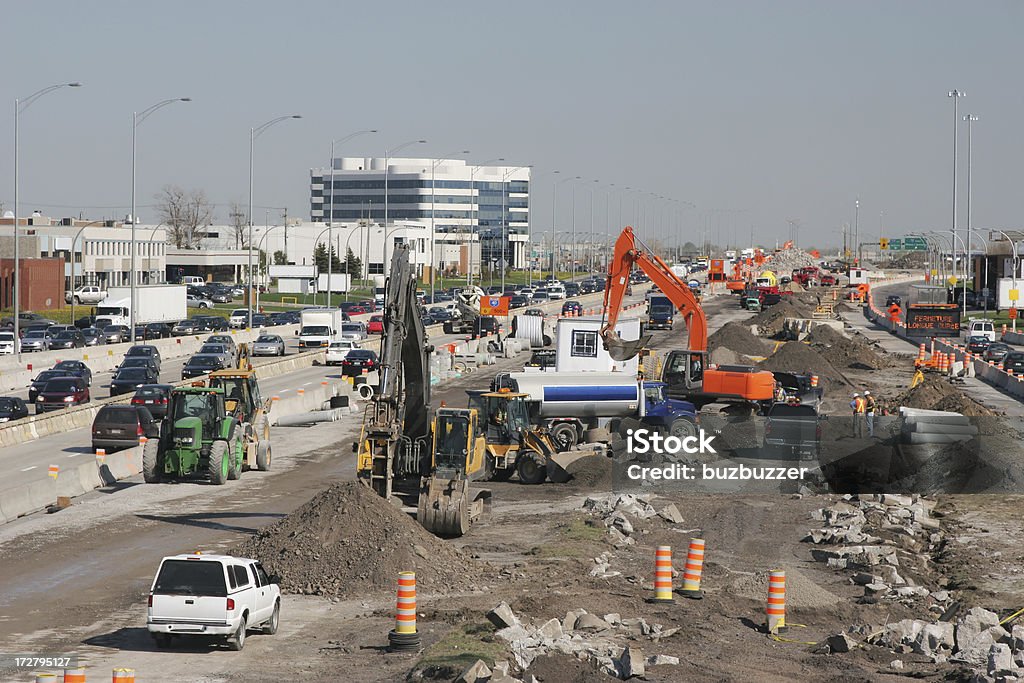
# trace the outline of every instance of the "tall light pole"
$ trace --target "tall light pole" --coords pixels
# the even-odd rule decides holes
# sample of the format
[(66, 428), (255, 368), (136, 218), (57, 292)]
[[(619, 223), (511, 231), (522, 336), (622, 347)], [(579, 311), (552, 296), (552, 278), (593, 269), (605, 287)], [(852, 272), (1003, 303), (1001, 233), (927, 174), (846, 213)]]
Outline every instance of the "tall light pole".
[(165, 99), (140, 112), (133, 112), (132, 137), (132, 169), (130, 218), (131, 222), (130, 285), (130, 297), (129, 316), (130, 338), (134, 345), (135, 338), (136, 305), (137, 301), (136, 292), (137, 276), (136, 269), (136, 226), (138, 222), (136, 214), (136, 148), (137, 128), (146, 118), (157, 110), (177, 102), (191, 102), (191, 97)]
[(501, 287), (504, 294), (505, 288), (506, 271), (509, 264), (505, 258), (508, 241), (507, 199), (509, 178), (516, 172), (523, 169), (532, 168), (532, 165), (527, 165), (514, 168), (503, 174), (502, 183), (502, 254), (501, 258), (502, 266)]
[(385, 175), (384, 198), (384, 213), (383, 217), (384, 233), (383, 255), (382, 266), (385, 275), (389, 275), (388, 270), (389, 266), (388, 259), (388, 222), (389, 200), (389, 162), (391, 155), (396, 153), (414, 144), (425, 144), (427, 140), (412, 140), (400, 144), (393, 148), (385, 150)]
[[(14, 249), (14, 286), (13, 290), (14, 334), (17, 359), (21, 362), (20, 335), (20, 265), (19, 232), (20, 228), (19, 221), (19, 115), (39, 98), (50, 92), (65, 87), (81, 87), (81, 82), (71, 82), (52, 85), (38, 91), (23, 99), (16, 98), (14, 104), (14, 214), (13, 227)], [(72, 274), (74, 269), (72, 263)]]
[[(972, 216), (972, 195), (973, 191), (972, 184), (972, 145), (973, 123), (978, 120), (978, 117), (968, 114), (962, 118), (968, 125), (968, 148), (967, 152), (968, 156), (967, 179), (967, 224), (968, 238), (967, 242), (969, 248), (973, 231)], [(973, 270), (973, 260), (968, 252), (967, 260), (970, 265), (970, 271), (965, 263), (965, 280), (974, 275)], [(987, 288), (987, 278), (985, 285)]]
[(956, 247), (955, 238), (957, 231), (957, 173), (958, 169), (957, 160), (958, 145), (957, 144), (957, 133), (959, 120), (958, 113), (958, 102), (959, 98), (966, 96), (965, 92), (954, 89), (948, 92), (948, 97), (952, 98), (953, 104), (953, 147), (952, 180), (952, 209), (951, 232), (953, 236), (952, 243), (952, 263), (951, 268), (954, 278), (956, 274)]
[(293, 114), (280, 116), (270, 120), (256, 127), (250, 128), (249, 171), (248, 219), (248, 302), (247, 330), (252, 328), (254, 292), (253, 250), (253, 188), (254, 166), (254, 143), (257, 138), (270, 127), (285, 120), (302, 118), (301, 115)]
[(860, 202), (858, 197), (855, 201), (854, 238), (855, 246), (854, 252), (856, 255), (856, 264), (860, 267), (860, 251), (859, 228), (859, 206)]
[(435, 225), (435, 173), (437, 166), (457, 154), (467, 155), (471, 153), (468, 149), (460, 152), (452, 152), (432, 161), (431, 170), (431, 238), (430, 243), (431, 255), (430, 259), (431, 277), (431, 303), (434, 303), (436, 276), (436, 251), (435, 236), (436, 232)]
[[(329, 214), (327, 222), (329, 228), (333, 226), (333, 200), (335, 192), (334, 183), (334, 174), (335, 144), (342, 144), (347, 141), (364, 134), (376, 133), (377, 129), (369, 129), (354, 132), (339, 139), (332, 140), (331, 144), (330, 163), (330, 193)], [(331, 256), (330, 246), (333, 245), (332, 238), (332, 234), (329, 230), (328, 237), (328, 267), (327, 306), (330, 309), (333, 280), (333, 259)]]

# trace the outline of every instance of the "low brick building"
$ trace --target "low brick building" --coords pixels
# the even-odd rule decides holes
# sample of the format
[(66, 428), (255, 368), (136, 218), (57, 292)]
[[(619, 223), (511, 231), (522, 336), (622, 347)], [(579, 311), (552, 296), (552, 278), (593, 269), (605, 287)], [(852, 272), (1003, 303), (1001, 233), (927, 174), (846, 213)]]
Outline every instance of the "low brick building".
[[(20, 258), (20, 276), (21, 294), (19, 298), (20, 310), (24, 311), (43, 310), (64, 306), (65, 261), (61, 256), (56, 258)], [(8, 310), (13, 308), (14, 276), (14, 259), (3, 257), (0, 261), (0, 309)]]

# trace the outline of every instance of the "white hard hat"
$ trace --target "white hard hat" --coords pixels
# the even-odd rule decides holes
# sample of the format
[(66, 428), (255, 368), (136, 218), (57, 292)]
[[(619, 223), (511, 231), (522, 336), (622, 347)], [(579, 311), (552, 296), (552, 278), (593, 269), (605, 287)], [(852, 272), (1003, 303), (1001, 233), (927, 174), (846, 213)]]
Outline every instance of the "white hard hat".
[(870, 391), (869, 390), (865, 390), (864, 394), (866, 395), (870, 395)]
[(860, 396), (860, 394), (858, 393), (854, 393), (853, 396), (855, 398)]

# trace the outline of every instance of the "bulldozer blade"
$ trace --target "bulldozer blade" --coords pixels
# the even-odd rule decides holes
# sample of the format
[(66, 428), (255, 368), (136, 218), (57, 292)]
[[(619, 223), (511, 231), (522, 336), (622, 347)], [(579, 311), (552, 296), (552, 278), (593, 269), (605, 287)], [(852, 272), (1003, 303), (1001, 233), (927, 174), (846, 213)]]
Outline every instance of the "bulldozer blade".
[(611, 332), (604, 337), (604, 347), (608, 351), (611, 358), (616, 361), (625, 361), (633, 358), (649, 345), (652, 339), (652, 335), (642, 335), (638, 340), (624, 340), (615, 333)]
[(435, 535), (443, 537), (459, 537), (468, 532), (473, 522), (480, 517), (489, 505), (490, 490), (480, 490), (471, 500), (468, 480), (441, 479), (434, 477), (429, 477), (422, 480), (417, 510), (417, 519), (424, 528)]
[(572, 477), (568, 470), (569, 465), (583, 458), (592, 457), (596, 456), (598, 452), (592, 449), (580, 449), (569, 451), (552, 453), (547, 455), (546, 462), (548, 479), (554, 483), (567, 483)]

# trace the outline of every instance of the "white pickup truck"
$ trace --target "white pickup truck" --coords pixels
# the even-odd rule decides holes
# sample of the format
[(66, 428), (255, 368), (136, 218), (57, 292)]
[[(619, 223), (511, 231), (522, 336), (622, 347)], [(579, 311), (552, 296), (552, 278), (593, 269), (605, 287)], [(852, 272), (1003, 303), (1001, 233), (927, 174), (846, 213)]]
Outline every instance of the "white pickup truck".
[(82, 286), (72, 291), (65, 291), (65, 302), (69, 304), (73, 303), (77, 305), (85, 304), (86, 305), (95, 305), (107, 298), (107, 291), (98, 286)]
[(226, 640), (231, 650), (241, 650), (244, 646), (247, 629), (261, 628), (264, 633), (272, 635), (278, 630), (281, 598), (278, 577), (268, 575), (258, 561), (223, 555), (206, 555), (198, 553), (163, 557), (151, 589), (148, 601), (147, 628), (159, 647), (168, 647), (175, 636), (185, 635), (213, 637)]

